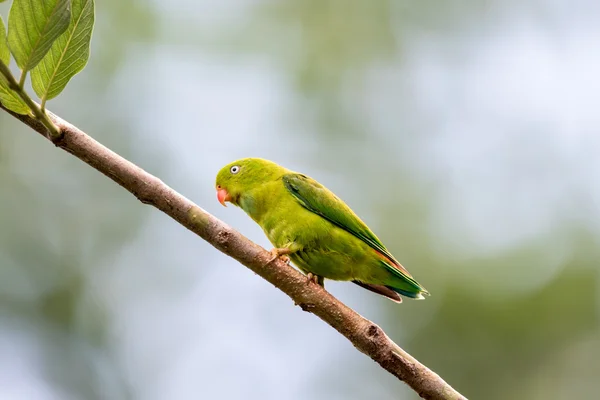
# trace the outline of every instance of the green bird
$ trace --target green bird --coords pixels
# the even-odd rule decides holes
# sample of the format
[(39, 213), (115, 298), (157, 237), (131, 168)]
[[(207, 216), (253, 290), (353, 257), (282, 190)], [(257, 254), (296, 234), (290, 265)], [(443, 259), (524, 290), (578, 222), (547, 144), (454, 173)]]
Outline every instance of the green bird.
[(318, 182), (305, 175), (291, 171), (273, 162), (258, 158), (244, 158), (228, 164), (219, 171), (216, 180), (217, 199), (223, 205), (229, 202), (243, 209), (255, 222), (259, 224), (274, 247), (271, 251), (273, 257), (270, 262), (280, 257), (292, 262), (313, 281), (324, 287), (324, 279), (348, 281), (400, 303), (402, 299), (400, 295), (415, 299), (422, 299), (429, 294), (395, 258), (361, 219), (336, 195)]

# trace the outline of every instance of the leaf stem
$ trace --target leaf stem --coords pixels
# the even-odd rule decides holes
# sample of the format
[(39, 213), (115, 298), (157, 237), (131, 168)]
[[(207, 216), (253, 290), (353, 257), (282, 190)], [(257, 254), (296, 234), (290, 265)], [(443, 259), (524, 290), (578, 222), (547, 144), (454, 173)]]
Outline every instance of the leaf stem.
[(20, 79), (18, 84), (20, 89), (22, 90), (24, 89), (25, 79), (26, 81), (27, 71), (25, 70), (23, 70), (21, 74)]
[(49, 137), (53, 142), (61, 136), (61, 131), (50, 119), (43, 108), (40, 108), (37, 103), (33, 101), (23, 88), (26, 75), (25, 70), (21, 75), (20, 82), (17, 82), (7, 65), (0, 61), (0, 74), (4, 76), (8, 83), (10, 89), (14, 90), (30, 109), (36, 119), (42, 123), (46, 127), (49, 132)]

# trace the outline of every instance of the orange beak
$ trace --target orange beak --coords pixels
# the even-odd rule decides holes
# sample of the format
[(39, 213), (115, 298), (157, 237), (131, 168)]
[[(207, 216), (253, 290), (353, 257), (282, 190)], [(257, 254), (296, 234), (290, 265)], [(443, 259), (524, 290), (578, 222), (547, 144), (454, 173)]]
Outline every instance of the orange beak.
[(220, 204), (221, 203), (224, 206), (226, 207), (225, 201), (226, 202), (231, 200), (231, 196), (229, 194), (225, 189), (218, 187), (217, 190), (217, 198)]

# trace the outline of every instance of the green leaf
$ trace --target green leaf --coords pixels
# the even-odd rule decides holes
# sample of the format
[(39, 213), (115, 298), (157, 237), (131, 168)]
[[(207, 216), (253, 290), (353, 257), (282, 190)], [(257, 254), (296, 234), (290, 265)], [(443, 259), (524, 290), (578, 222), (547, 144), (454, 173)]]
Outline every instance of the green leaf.
[(6, 35), (6, 29), (2, 18), (0, 15), (0, 61), (4, 63), (6, 65), (8, 65), (10, 61), (10, 52), (7, 44)]
[[(10, 110), (20, 114), (26, 114), (30, 111), (27, 106), (21, 99), (18, 94), (9, 88), (8, 82), (0, 72), (0, 103)], [(4, 65), (8, 66), (10, 59), (10, 52), (6, 40), (6, 32), (3, 20), (0, 15), (0, 62), (4, 63)]]
[(16, 113), (25, 115), (29, 113), (29, 109), (25, 103), (21, 99), (16, 92), (8, 88), (8, 84), (5, 79), (0, 79), (0, 103), (8, 109)]
[(94, 0), (72, 0), (72, 12), (71, 22), (66, 32), (55, 41), (50, 50), (38, 65), (33, 69), (31, 74), (33, 87), (36, 93), (44, 102), (55, 97), (63, 91), (70, 79), (84, 68), (89, 58), (91, 37), (94, 23)]
[(8, 21), (8, 43), (17, 64), (23, 71), (29, 71), (39, 63), (46, 54), (56, 39), (68, 28), (71, 14), (70, 5), (70, 0), (14, 0), (10, 10)]

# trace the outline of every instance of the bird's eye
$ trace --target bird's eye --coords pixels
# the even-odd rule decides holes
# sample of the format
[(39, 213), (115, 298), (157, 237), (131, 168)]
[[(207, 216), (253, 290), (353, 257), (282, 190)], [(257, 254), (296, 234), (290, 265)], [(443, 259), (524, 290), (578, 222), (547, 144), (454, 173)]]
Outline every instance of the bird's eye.
[(235, 165), (230, 168), (230, 172), (233, 174), (237, 174), (240, 170), (240, 167), (236, 165)]

